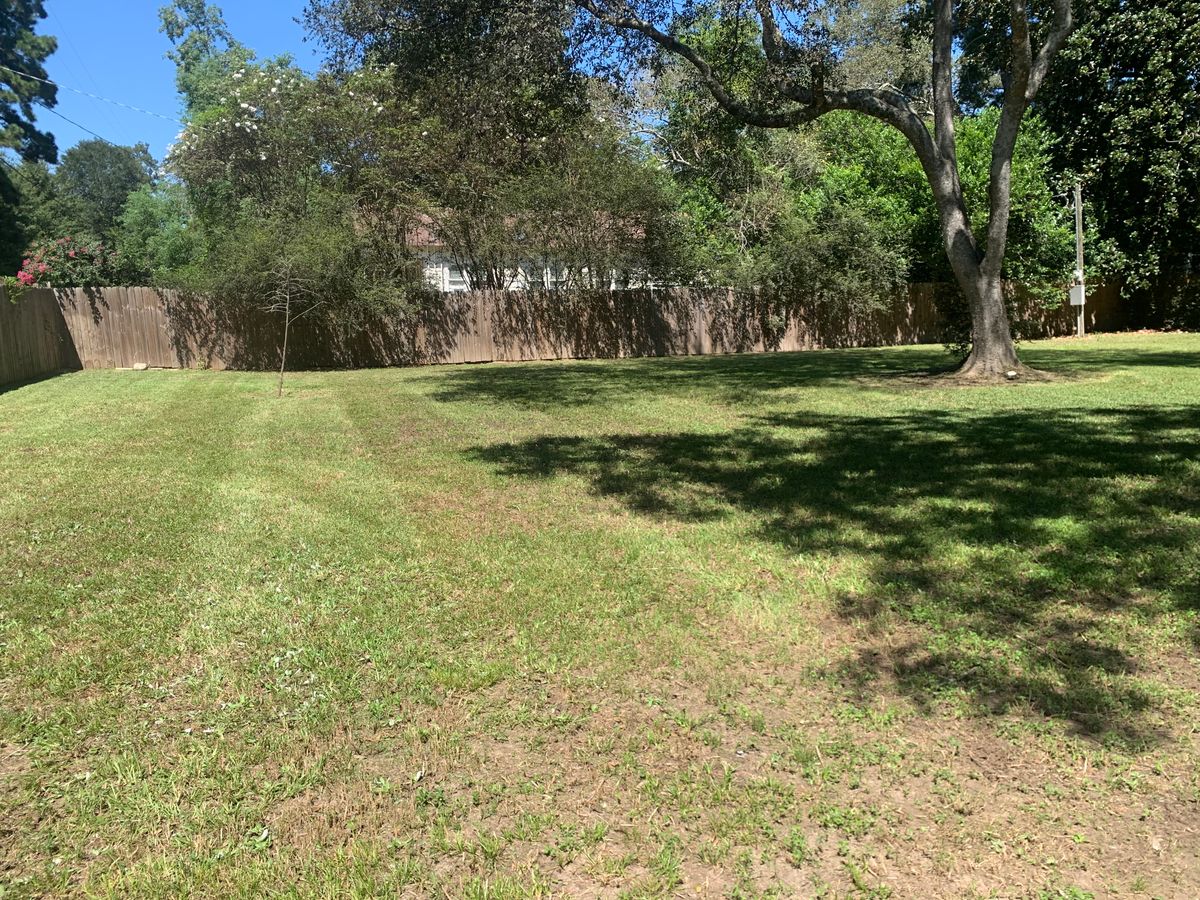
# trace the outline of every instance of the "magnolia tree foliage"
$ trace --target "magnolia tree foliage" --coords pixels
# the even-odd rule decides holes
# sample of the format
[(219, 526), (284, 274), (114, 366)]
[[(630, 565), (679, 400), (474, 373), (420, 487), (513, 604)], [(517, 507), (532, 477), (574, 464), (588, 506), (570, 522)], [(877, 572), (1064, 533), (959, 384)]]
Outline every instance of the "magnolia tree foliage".
[[(234, 70), (206, 109), (194, 116), (167, 158), (168, 169), (184, 183), (204, 233), (205, 257), (194, 273), (197, 284), (227, 295), (252, 296), (261, 291), (261, 282), (273, 268), (270, 255), (295, 256), (297, 269), (309, 263), (312, 288), (332, 305), (383, 304), (401, 302), (417, 281), (417, 268), (402, 239), (404, 224), (402, 211), (393, 226), (377, 228), (376, 210), (355, 187), (361, 187), (360, 169), (372, 158), (391, 129), (384, 101), (373, 91), (368, 79), (358, 78), (346, 84), (329, 77), (313, 79), (281, 60)], [(390, 199), (396, 200), (404, 187), (393, 182)]]
[(1104, 241), (1093, 256), (1135, 290), (1150, 287), (1162, 298), (1184, 300), (1183, 305), (1168, 304), (1158, 311), (1158, 324), (1200, 326), (1200, 302), (1195, 293), (1174, 299), (1166, 289), (1174, 279), (1196, 272), (1200, 257), (1200, 0), (1159, 0), (1153, 3), (1130, 3), (1123, 0), (1094, 0), (1080, 8), (1080, 27), (1068, 43), (1041, 98), (1043, 114), (1058, 139), (1053, 153), (1061, 169), (1082, 179), (1089, 204), (1089, 225)]
[[(1054, 63), (1035, 105), (1050, 135), (1052, 163), (1065, 189), (1077, 181), (1083, 184), (1087, 226), (1086, 262), (1090, 277), (1118, 278), (1146, 323), (1171, 327), (1200, 325), (1200, 308), (1195, 290), (1187, 291), (1185, 278), (1195, 271), (1195, 248), (1200, 237), (1200, 83), (1200, 0), (1163, 0), (1151, 3), (1131, 3), (1124, 0), (1091, 0), (1076, 9), (1078, 25)], [(959, 93), (971, 107), (994, 107), (1003, 101), (1003, 82), (995, 73), (1010, 66), (1012, 51), (1007, 37), (989, 26), (995, 3), (964, 4), (964, 21), (958, 59)]]

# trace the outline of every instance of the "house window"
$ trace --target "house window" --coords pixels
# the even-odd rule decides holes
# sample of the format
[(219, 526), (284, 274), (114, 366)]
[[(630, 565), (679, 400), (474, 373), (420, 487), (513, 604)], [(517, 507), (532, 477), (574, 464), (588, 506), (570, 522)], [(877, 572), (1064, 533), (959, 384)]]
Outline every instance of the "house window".
[(462, 269), (457, 266), (452, 265), (447, 267), (446, 291), (451, 293), (464, 292), (469, 291), (469, 284), (465, 274)]
[(424, 281), (431, 287), (439, 291), (443, 291), (445, 287), (444, 278), (444, 269), (440, 266), (427, 266), (424, 267)]
[(564, 268), (552, 266), (546, 270), (546, 285), (549, 290), (566, 290), (569, 286), (569, 272)]
[(505, 271), (507, 290), (514, 291), (521, 291), (528, 290), (531, 282), (528, 276), (528, 267), (522, 267)]
[(515, 283), (518, 290), (542, 290), (545, 286), (545, 272), (541, 267), (531, 263), (525, 263), (520, 266), (516, 273)]

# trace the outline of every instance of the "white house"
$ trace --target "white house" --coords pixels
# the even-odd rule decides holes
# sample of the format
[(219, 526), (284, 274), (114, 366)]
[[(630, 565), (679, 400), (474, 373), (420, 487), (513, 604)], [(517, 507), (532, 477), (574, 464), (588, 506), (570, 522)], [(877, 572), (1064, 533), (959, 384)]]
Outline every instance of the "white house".
[[(444, 294), (471, 291), (470, 279), (438, 234), (432, 219), (422, 216), (419, 221), (408, 229), (407, 242), (409, 247), (421, 261), (425, 283)], [(587, 267), (573, 273), (564, 266), (556, 265), (551, 261), (523, 261), (515, 268), (506, 272), (504, 289), (513, 291), (536, 290), (563, 290), (583, 284), (589, 287), (596, 286)], [(608, 289), (639, 288), (653, 286), (646, 278), (611, 271), (606, 280)]]

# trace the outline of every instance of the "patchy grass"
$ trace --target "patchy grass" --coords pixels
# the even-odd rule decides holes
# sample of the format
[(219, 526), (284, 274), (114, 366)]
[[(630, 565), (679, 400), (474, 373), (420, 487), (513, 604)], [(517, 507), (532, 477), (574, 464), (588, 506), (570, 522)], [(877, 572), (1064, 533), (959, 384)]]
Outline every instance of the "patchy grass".
[(964, 388), (896, 376), (938, 364), (934, 348), (760, 356), (299, 374), (276, 401), (270, 375), (170, 372), (73, 374), (0, 394), (0, 895), (194, 896), (419, 896), (1184, 897), (1200, 895), (1200, 679), (1200, 336), (1127, 336), (1030, 344), (1026, 361), (1064, 376), (1049, 384)]

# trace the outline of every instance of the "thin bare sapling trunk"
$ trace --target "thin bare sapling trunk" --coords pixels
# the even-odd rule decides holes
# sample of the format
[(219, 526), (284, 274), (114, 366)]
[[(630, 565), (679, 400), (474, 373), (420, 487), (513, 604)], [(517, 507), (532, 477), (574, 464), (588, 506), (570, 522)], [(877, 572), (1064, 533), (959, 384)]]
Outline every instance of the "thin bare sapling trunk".
[[(290, 261), (284, 260), (270, 274), (272, 280), (268, 295), (268, 303), (263, 307), (264, 311), (283, 315), (284, 321), (277, 392), (277, 397), (282, 399), (290, 334), (292, 323), (319, 307), (323, 301), (314, 299), (316, 292), (310, 280)], [(294, 312), (298, 305), (305, 307), (299, 312)]]

